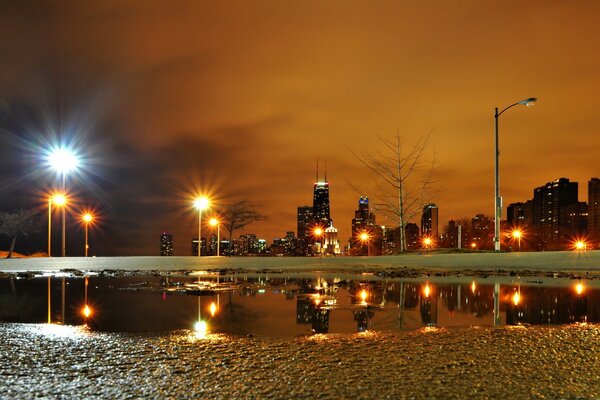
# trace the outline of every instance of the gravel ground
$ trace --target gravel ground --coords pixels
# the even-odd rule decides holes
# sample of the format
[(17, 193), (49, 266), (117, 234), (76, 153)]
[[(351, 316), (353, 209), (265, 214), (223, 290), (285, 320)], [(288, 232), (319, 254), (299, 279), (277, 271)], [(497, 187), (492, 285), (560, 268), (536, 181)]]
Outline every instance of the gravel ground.
[(63, 398), (294, 398), (320, 399), (395, 398), (600, 398), (600, 325), (537, 326), (492, 328), (471, 327), (454, 329), (426, 328), (417, 331), (394, 333), (368, 333), (345, 335), (319, 335), (286, 339), (216, 335), (198, 339), (190, 330), (140, 335), (90, 332), (81, 327), (0, 323), (0, 398), (27, 398), (40, 397)]

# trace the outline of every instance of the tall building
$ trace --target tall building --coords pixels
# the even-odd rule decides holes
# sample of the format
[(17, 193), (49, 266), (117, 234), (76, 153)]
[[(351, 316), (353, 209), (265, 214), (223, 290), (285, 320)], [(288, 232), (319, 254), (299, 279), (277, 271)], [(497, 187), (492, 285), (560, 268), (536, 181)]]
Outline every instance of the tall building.
[(172, 256), (173, 254), (173, 235), (165, 232), (161, 234), (160, 243), (160, 256)]
[[(198, 256), (198, 239), (193, 237), (192, 242), (192, 256)], [(206, 238), (202, 238), (201, 241), (201, 253), (202, 257), (207, 255), (206, 242)]]
[(592, 178), (588, 183), (588, 234), (591, 240), (596, 242), (600, 241), (600, 178)]
[(327, 181), (319, 181), (315, 182), (314, 186), (313, 195), (313, 220), (314, 224), (319, 225), (323, 227), (328, 227), (331, 221), (330, 212), (329, 189), (329, 185)]
[(566, 208), (578, 203), (578, 182), (571, 182), (566, 178), (561, 178), (534, 189), (533, 210), (533, 226), (539, 241), (539, 245), (543, 248), (562, 247), (566, 246), (565, 240), (569, 235), (569, 230)]
[(478, 214), (471, 219), (470, 236), (470, 243), (475, 244), (476, 248), (481, 249), (491, 249), (493, 245), (494, 227), (494, 223), (493, 219), (483, 214)]
[(324, 237), (323, 252), (324, 254), (333, 255), (337, 255), (341, 254), (341, 252), (338, 237), (338, 232), (336, 228), (332, 224), (327, 228), (325, 230)]
[(407, 223), (405, 226), (405, 233), (406, 243), (407, 249), (414, 250), (420, 248), (421, 244), (419, 238), (419, 226), (415, 223)]
[(310, 233), (313, 225), (313, 207), (307, 206), (300, 206), (297, 210), (297, 237), (301, 240), (306, 241), (307, 237), (310, 237)]
[(251, 255), (255, 255), (259, 252), (258, 245), (258, 237), (254, 234), (244, 234), (239, 237), (239, 247), (234, 254), (244, 256)]
[(421, 221), (421, 236), (429, 236), (435, 239), (437, 239), (439, 235), (438, 230), (438, 207), (432, 203), (425, 206), (423, 210)]
[(374, 214), (370, 212), (369, 201), (367, 196), (360, 196), (358, 203), (358, 208), (355, 212), (355, 218), (352, 219), (352, 236), (350, 240), (350, 244), (351, 248), (363, 247), (361, 253), (368, 254), (368, 249), (366, 248), (366, 244), (361, 242), (360, 235), (362, 232), (366, 232), (373, 236), (374, 234), (373, 229), (375, 225), (375, 218)]
[(525, 202), (519, 202), (510, 204), (507, 208), (507, 220), (509, 227), (522, 229), (526, 231), (533, 226), (533, 201), (529, 200)]

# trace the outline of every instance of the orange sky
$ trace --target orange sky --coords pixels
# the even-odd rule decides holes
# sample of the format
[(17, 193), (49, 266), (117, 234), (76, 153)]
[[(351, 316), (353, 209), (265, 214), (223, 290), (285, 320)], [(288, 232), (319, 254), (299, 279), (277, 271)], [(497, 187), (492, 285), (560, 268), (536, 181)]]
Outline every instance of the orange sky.
[(599, 175), (597, 156), (600, 143), (597, 96), (600, 88), (600, 55), (597, 51), (599, 3), (592, 1), (569, 2), (465, 1), (449, 2), (273, 1), (204, 2), (94, 1), (0, 6), (0, 33), (6, 40), (0, 46), (0, 100), (4, 103), (45, 103), (49, 88), (58, 85), (69, 119), (86, 105), (87, 117), (96, 121), (109, 118), (140, 153), (168, 155), (172, 169), (162, 172), (173, 189), (171, 193), (153, 193), (141, 187), (146, 205), (160, 211), (137, 227), (141, 241), (131, 245), (130, 253), (154, 253), (156, 233), (165, 229), (176, 233), (176, 254), (187, 254), (195, 220), (181, 201), (191, 184), (212, 189), (219, 201), (247, 198), (259, 204), (269, 219), (249, 229), (270, 240), (296, 228), (295, 207), (311, 203), (316, 156), (327, 161), (331, 193), (331, 215), (345, 243), (358, 198), (350, 183), (372, 196), (369, 176), (354, 158), (349, 150), (379, 151), (376, 136), (391, 136), (398, 129), (408, 145), (432, 131), (429, 156), (435, 151), (438, 161), (438, 192), (431, 200), (440, 207), (440, 221), (493, 212), (493, 110), (531, 96), (540, 98), (533, 109), (515, 108), (501, 116), (501, 187), (505, 204), (530, 198), (534, 187), (564, 176), (580, 183), (580, 200), (586, 200), (588, 178)]

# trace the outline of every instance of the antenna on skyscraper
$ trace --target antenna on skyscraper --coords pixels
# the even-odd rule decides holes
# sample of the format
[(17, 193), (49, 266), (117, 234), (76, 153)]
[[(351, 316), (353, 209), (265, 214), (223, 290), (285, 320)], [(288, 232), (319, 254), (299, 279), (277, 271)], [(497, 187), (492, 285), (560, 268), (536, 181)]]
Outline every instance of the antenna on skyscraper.
[(327, 182), (327, 165), (325, 160), (325, 168), (324, 177), (324, 181)]
[(319, 180), (319, 167), (318, 156), (316, 159), (316, 181), (314, 182), (318, 182)]

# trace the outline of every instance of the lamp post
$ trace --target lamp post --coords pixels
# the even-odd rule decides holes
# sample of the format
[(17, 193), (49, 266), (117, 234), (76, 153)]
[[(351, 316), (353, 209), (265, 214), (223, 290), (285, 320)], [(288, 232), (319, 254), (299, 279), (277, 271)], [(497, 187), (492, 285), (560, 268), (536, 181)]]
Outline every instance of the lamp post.
[(517, 229), (513, 231), (513, 237), (516, 238), (517, 238), (518, 244), (518, 252), (520, 252), (521, 246), (521, 239), (522, 235), (521, 231)]
[(84, 223), (85, 229), (85, 257), (88, 257), (88, 252), (89, 248), (88, 241), (88, 228), (90, 224), (93, 220), (93, 215), (90, 213), (85, 213), (82, 215), (82, 219)]
[(321, 227), (316, 227), (314, 230), (314, 236), (318, 237), (319, 239), (319, 245), (320, 245), (319, 249), (321, 258), (323, 257), (323, 246), (322, 242), (323, 230)]
[[(66, 174), (78, 168), (79, 162), (78, 156), (70, 149), (63, 147), (59, 147), (51, 150), (47, 157), (47, 161), (51, 168), (61, 175), (62, 179), (62, 191), (66, 192)], [(62, 213), (62, 230), (61, 253), (62, 258), (66, 256), (66, 211), (63, 206)]]
[(202, 196), (197, 198), (194, 202), (194, 206), (198, 209), (198, 257), (202, 256), (201, 255), (201, 228), (202, 210), (208, 208), (210, 202), (209, 201), (207, 197)]
[(210, 218), (209, 224), (214, 227), (215, 225), (217, 228), (217, 256), (220, 256), (220, 226), (219, 222), (216, 218), (212, 218), (211, 220)]
[(48, 197), (48, 257), (51, 257), (51, 237), (52, 231), (51, 227), (52, 219), (52, 205), (53, 203), (59, 206), (64, 206), (66, 203), (66, 197), (61, 194), (56, 194)]
[(498, 120), (501, 114), (513, 107), (519, 105), (524, 105), (528, 107), (532, 106), (537, 99), (535, 98), (529, 98), (515, 103), (505, 108), (499, 112), (496, 106), (494, 115), (495, 119), (495, 222), (494, 243), (495, 251), (500, 252), (500, 222), (502, 211), (502, 200), (500, 195), (499, 186), (499, 150), (498, 127)]

